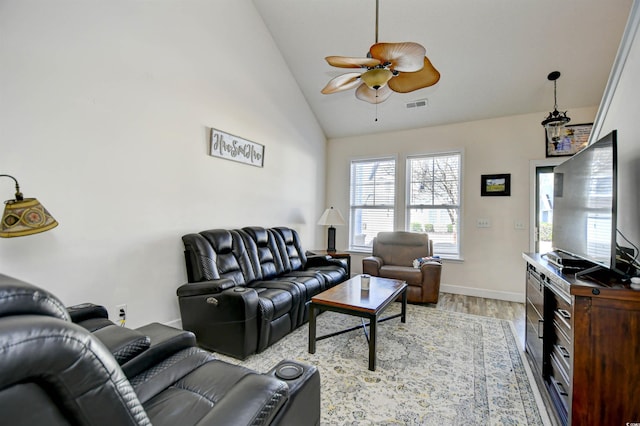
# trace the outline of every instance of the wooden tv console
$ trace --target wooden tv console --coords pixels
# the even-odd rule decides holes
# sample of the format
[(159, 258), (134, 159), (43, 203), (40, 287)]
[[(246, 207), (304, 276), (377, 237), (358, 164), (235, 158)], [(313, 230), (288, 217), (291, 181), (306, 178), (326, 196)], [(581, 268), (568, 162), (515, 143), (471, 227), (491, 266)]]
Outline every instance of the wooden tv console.
[(576, 278), (575, 274), (565, 274), (539, 254), (524, 253), (523, 257), (527, 263), (526, 276), (526, 326), (525, 349), (529, 362), (552, 420), (561, 425), (617, 425), (640, 424), (640, 291), (631, 289), (629, 285), (616, 282), (600, 283), (582, 278)]

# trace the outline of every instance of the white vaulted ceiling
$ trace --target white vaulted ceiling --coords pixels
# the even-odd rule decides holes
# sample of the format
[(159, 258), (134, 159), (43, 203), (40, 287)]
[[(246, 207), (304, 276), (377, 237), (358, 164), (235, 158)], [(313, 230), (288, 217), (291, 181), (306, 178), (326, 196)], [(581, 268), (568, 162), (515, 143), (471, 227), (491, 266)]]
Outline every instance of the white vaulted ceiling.
[[(557, 69), (563, 74), (558, 81), (558, 109), (599, 105), (625, 25), (632, 0), (380, 0), (379, 42), (414, 41), (424, 46), (430, 59), (443, 76), (435, 86), (406, 94), (393, 93), (388, 100), (378, 105), (376, 122), (376, 106), (356, 99), (353, 90), (327, 95), (319, 93), (330, 79), (349, 70), (330, 67), (324, 59), (327, 55), (365, 56), (375, 37), (375, 0), (253, 0), (293, 75), (328, 138), (333, 138), (469, 121), (509, 115), (541, 112), (540, 121), (553, 107), (553, 83), (547, 80), (548, 73)], [(405, 104), (427, 98), (427, 107), (407, 109)]]

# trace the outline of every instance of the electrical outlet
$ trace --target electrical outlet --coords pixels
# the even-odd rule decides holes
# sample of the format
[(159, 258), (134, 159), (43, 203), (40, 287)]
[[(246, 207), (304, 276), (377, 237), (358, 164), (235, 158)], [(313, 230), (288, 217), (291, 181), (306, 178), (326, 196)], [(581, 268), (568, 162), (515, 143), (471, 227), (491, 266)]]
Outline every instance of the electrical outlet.
[(487, 228), (491, 227), (491, 224), (489, 219), (483, 218), (478, 218), (476, 224), (477, 228)]
[(117, 317), (123, 326), (124, 325), (124, 321), (126, 321), (127, 315), (127, 305), (125, 304), (121, 304), (116, 306)]
[(517, 230), (525, 230), (526, 228), (525, 222), (520, 220), (516, 220), (514, 223), (514, 228)]

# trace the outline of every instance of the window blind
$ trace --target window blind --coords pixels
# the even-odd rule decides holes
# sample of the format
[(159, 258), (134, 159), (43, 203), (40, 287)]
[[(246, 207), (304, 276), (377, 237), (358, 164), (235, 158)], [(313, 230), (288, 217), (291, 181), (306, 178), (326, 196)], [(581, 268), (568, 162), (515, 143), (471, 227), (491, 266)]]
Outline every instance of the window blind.
[(351, 162), (350, 205), (350, 249), (364, 251), (371, 249), (373, 239), (378, 232), (394, 230), (394, 214), (396, 179), (395, 175), (396, 169), (395, 159), (390, 158), (371, 160), (359, 160)]

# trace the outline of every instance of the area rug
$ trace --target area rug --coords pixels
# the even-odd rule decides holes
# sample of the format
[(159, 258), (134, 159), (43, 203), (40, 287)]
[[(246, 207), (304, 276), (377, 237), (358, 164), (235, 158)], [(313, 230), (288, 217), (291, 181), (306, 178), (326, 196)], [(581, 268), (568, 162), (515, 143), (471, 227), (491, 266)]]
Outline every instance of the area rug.
[[(423, 306), (409, 305), (405, 325), (397, 318), (378, 324), (377, 367), (375, 372), (368, 370), (368, 347), (366, 337), (361, 329), (317, 342), (315, 354), (308, 354), (308, 324), (301, 327), (265, 351), (242, 361), (220, 355), (224, 360), (265, 373), (284, 358), (317, 365), (321, 376), (322, 425), (548, 425), (546, 413), (539, 408), (537, 388), (532, 387), (528, 370), (514, 336), (513, 326), (509, 321), (445, 311)], [(326, 311), (317, 318), (318, 336), (351, 327), (361, 322), (359, 318)], [(398, 313), (400, 306), (397, 302), (389, 307), (383, 316)]]

